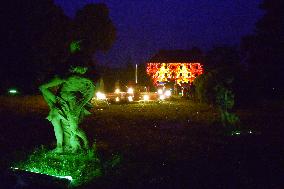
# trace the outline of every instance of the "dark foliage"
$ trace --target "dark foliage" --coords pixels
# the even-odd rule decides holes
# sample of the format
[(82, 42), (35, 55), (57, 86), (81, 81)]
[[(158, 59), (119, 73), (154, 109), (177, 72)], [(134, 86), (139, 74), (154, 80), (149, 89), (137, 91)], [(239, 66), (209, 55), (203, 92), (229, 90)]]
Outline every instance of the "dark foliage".
[[(78, 11), (74, 20), (64, 15), (63, 10), (54, 4), (53, 0), (44, 0), (38, 1), (28, 0), (24, 1), (18, 0), (12, 0), (2, 5), (1, 10), (1, 21), (2, 25), (1, 30), (2, 42), (3, 46), (1, 52), (1, 71), (0, 75), (1, 87), (1, 92), (5, 92), (10, 87), (18, 87), (22, 93), (32, 93), (36, 91), (39, 84), (56, 74), (61, 74), (65, 72), (71, 64), (81, 64), (93, 66), (93, 62), (92, 55), (99, 50), (107, 51), (115, 40), (115, 29), (108, 15), (108, 8), (103, 4), (90, 4), (85, 6), (82, 10)], [(69, 52), (69, 46), (74, 39), (80, 41), (81, 51), (76, 53)]]
[(254, 34), (249, 36), (245, 36), (242, 41), (242, 45), (243, 55), (246, 59), (248, 65), (250, 78), (249, 79), (251, 88), (255, 89), (254, 93), (264, 97), (279, 97), (283, 94), (284, 90), (284, 66), (283, 62), (284, 54), (283, 52), (284, 48), (284, 2), (281, 0), (264, 0), (260, 6), (265, 12), (264, 16), (257, 22), (255, 32)]
[(81, 40), (83, 45), (83, 50), (88, 54), (95, 54), (98, 50), (107, 51), (111, 47), (116, 37), (116, 30), (109, 16), (109, 10), (105, 4), (88, 4), (82, 9), (77, 12), (73, 23), (73, 27), (74, 33), (73, 31), (74, 38)]
[(196, 97), (199, 101), (214, 104), (216, 103), (216, 86), (219, 85), (223, 86), (227, 89), (233, 91), (236, 97), (238, 103), (240, 101), (242, 102), (246, 95), (243, 91), (247, 88), (246, 85), (246, 79), (245, 81), (246, 75), (245, 66), (241, 64), (240, 59), (240, 53), (236, 47), (226, 46), (217, 46), (206, 53), (204, 65), (205, 73), (197, 78), (194, 82), (195, 87)]
[(1, 33), (3, 46), (1, 53), (1, 85), (3, 89), (7, 89), (7, 87), (16, 86), (26, 90), (25, 92), (32, 90), (36, 90), (36, 85), (47, 76), (62, 67), (60, 60), (66, 55), (67, 41), (67, 32), (70, 20), (66, 17), (61, 9), (53, 4), (53, 1), (49, 0), (35, 1), (29, 0), (25, 1), (13, 0), (1, 5), (3, 10)]

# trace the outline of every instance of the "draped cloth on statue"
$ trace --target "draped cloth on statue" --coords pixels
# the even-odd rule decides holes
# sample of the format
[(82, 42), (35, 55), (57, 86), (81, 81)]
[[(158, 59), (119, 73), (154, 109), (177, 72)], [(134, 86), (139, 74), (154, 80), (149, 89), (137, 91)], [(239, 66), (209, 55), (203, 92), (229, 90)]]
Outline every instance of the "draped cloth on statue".
[[(50, 121), (55, 117), (53, 116), (60, 116), (64, 120), (68, 120), (69, 116), (73, 116), (74, 120), (75, 118), (78, 125), (83, 118), (83, 117), (90, 114), (90, 113), (86, 108), (86, 106), (90, 106), (91, 105), (87, 102), (90, 100), (90, 93), (94, 93), (94, 87), (93, 83), (89, 79), (81, 77), (76, 76), (72, 76), (62, 83), (58, 92), (59, 94), (58, 96), (54, 95), (57, 100), (54, 102), (51, 101), (50, 111), (48, 117), (47, 115), (47, 119)], [(85, 101), (86, 103), (83, 102)]]

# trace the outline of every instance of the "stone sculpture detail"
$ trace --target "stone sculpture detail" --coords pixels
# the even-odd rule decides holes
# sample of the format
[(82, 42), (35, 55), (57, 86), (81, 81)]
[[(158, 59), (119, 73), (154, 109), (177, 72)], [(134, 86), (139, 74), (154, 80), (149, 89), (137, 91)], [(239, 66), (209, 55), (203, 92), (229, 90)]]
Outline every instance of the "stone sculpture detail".
[[(71, 74), (67, 79), (56, 77), (47, 83), (43, 84), (39, 88), (50, 109), (47, 119), (53, 124), (57, 145), (54, 151), (55, 153), (72, 152), (74, 153), (80, 150), (89, 148), (88, 140), (84, 131), (80, 127), (79, 129), (79, 124), (85, 116), (91, 113), (86, 109), (92, 105), (89, 102), (93, 96), (95, 88), (92, 81), (82, 75), (87, 72), (87, 68), (79, 66), (73, 67), (71, 66), (70, 70)], [(81, 143), (83, 143), (83, 148), (81, 144)]]

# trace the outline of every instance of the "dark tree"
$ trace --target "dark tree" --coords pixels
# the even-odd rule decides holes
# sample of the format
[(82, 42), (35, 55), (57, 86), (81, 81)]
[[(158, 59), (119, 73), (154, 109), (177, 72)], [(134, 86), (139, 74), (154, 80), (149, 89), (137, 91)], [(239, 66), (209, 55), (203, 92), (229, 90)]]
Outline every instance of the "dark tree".
[(222, 81), (234, 79), (237, 79), (239, 75), (240, 75), (242, 71), (240, 61), (240, 55), (238, 50), (236, 47), (228, 46), (217, 46), (219, 47), (215, 47), (209, 51), (206, 55), (205, 60), (205, 65), (206, 69), (211, 70), (215, 70), (216, 73), (218, 73), (218, 80)]
[(236, 47), (228, 46), (217, 46), (210, 50), (206, 55), (206, 61), (205, 63), (207, 67), (213, 68), (223, 66), (232, 66), (236, 65), (240, 63), (240, 58), (238, 50)]
[(16, 86), (20, 88), (25, 92), (28, 92), (37, 90), (37, 85), (42, 82), (45, 78), (57, 71), (62, 66), (61, 61), (67, 52), (67, 33), (69, 26), (69, 18), (65, 16), (62, 10), (54, 4), (52, 0), (43, 0), (39, 1), (27, 0), (23, 1), (19, 0), (12, 0), (2, 5), (2, 24), (1, 31), (2, 41), (4, 46), (1, 52), (1, 79), (3, 90), (11, 86)]
[[(53, 0), (43, 0), (39, 1), (29, 0), (11, 0), (1, 6), (1, 21), (2, 25), (1, 30), (2, 41), (1, 42), (4, 46), (1, 52), (1, 68), (0, 79), (2, 92), (8, 88), (14, 86), (20, 88), (22, 91), (31, 93), (37, 91), (39, 84), (56, 74), (63, 74), (71, 63), (93, 65), (94, 61), (92, 55), (99, 50), (105, 51), (109, 49), (113, 43), (115, 38), (115, 29), (108, 15), (108, 8), (103, 4), (94, 4), (86, 5), (82, 10), (78, 11), (74, 20), (72, 20), (63, 13), (62, 9), (55, 5)], [(74, 41), (79, 43), (74, 43), (79, 45), (79, 52), (77, 47), (70, 49), (70, 46)]]
[(237, 102), (239, 103), (242, 97), (246, 97), (248, 95), (244, 92), (247, 88), (246, 83), (247, 82), (246, 78), (247, 78), (244, 65), (241, 64), (240, 59), (240, 55), (239, 51), (237, 47), (227, 46), (218, 46), (208, 51), (205, 57), (204, 68), (205, 66), (205, 72), (202, 76), (198, 77), (194, 83), (196, 88), (197, 96), (199, 100), (211, 103), (215, 103), (216, 90), (216, 86), (222, 86), (228, 90), (233, 91), (235, 94)]
[(146, 69), (146, 65), (144, 64), (139, 64), (138, 67), (138, 84), (141, 86), (151, 87), (148, 89), (153, 89), (153, 90), (155, 89), (152, 81), (152, 78), (147, 74)]
[(256, 27), (255, 33), (252, 35), (244, 37), (242, 41), (242, 45), (243, 53), (246, 58), (252, 81), (255, 81), (251, 85), (257, 88), (260, 95), (265, 93), (269, 96), (273, 94), (281, 94), (281, 89), (283, 93), (284, 87), (284, 65), (283, 61), (284, 57), (284, 10), (284, 1), (280, 0), (264, 0), (260, 6), (265, 12), (264, 16), (257, 22)]
[(87, 59), (92, 59), (92, 55), (99, 51), (106, 51), (110, 49), (116, 38), (116, 30), (109, 16), (109, 11), (106, 5), (102, 3), (98, 4), (89, 4), (87, 5), (77, 12), (75, 17), (73, 21), (73, 27), (72, 38), (79, 41), (82, 47), (81, 52), (83, 57)]

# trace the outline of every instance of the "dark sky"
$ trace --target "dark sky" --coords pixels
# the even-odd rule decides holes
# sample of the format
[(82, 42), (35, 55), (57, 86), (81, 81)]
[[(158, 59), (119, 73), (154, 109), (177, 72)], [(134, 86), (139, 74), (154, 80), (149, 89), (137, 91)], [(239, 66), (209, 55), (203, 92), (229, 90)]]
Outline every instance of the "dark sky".
[(238, 44), (242, 36), (253, 32), (255, 23), (260, 17), (262, 13), (258, 6), (261, 0), (107, 0), (103, 1), (91, 0), (55, 0), (56, 4), (60, 5), (68, 16), (74, 16), (76, 11), (88, 3), (97, 3), (102, 2), (106, 3), (110, 10), (110, 16), (117, 29), (118, 38), (110, 51), (105, 54), (100, 53), (98, 57), (103, 64), (118, 65), (122, 64), (127, 58), (131, 56), (134, 63), (141, 63), (148, 59), (160, 49), (188, 49), (194, 46), (199, 47), (204, 50), (208, 50), (215, 45), (226, 44)]

